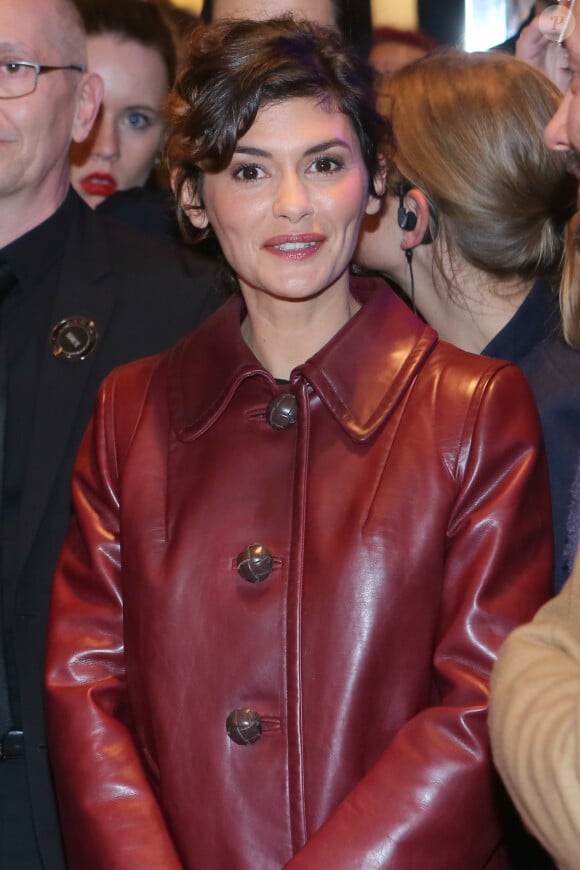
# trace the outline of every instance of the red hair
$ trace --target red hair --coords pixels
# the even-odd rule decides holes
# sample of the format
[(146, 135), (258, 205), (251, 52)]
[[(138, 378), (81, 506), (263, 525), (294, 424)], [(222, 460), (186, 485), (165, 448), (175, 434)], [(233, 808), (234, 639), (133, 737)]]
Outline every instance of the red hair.
[(419, 48), (427, 52), (434, 50), (438, 45), (436, 40), (418, 30), (408, 30), (389, 27), (374, 27), (372, 34), (372, 46), (386, 42), (395, 42), (404, 44)]

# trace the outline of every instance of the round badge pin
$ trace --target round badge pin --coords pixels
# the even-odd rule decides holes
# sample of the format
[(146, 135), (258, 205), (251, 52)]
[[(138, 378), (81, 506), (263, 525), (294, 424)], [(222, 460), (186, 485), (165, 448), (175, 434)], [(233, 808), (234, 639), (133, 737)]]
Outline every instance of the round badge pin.
[(98, 334), (95, 322), (82, 316), (71, 316), (62, 320), (54, 326), (51, 332), (50, 340), (52, 353), (56, 358), (71, 361), (83, 360), (94, 350), (98, 340)]
[(540, 14), (539, 21), (539, 26), (542, 33), (546, 38), (561, 45), (571, 34), (575, 28), (575, 20), (573, 12), (574, 2), (568, 4), (564, 2), (557, 5), (552, 5), (547, 8)]

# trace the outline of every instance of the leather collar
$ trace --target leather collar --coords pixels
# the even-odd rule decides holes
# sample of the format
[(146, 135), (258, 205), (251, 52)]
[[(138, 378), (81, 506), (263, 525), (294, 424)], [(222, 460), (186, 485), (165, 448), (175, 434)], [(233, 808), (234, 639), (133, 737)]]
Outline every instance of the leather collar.
[[(292, 372), (289, 388), (305, 379), (352, 440), (360, 442), (369, 439), (396, 407), (425, 363), (438, 340), (436, 332), (416, 317), (381, 279), (359, 279), (352, 279), (351, 291), (362, 304), (360, 311), (314, 356)], [(180, 440), (192, 440), (206, 431), (223, 412), (243, 380), (254, 377), (266, 378), (277, 389), (273, 378), (258, 361), (242, 339), (240, 325), (243, 314), (243, 300), (238, 297), (231, 299), (197, 330), (176, 345), (169, 357), (169, 399), (172, 424)]]

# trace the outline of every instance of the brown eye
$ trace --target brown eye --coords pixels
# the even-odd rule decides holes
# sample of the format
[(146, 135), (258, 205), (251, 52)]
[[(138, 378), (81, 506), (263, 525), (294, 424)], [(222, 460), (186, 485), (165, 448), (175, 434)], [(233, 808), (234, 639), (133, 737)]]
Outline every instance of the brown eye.
[(2, 73), (8, 76), (13, 77), (19, 74), (25, 73), (27, 68), (22, 64), (18, 62), (7, 62), (2, 65), (1, 69)]
[(264, 177), (265, 174), (261, 167), (255, 164), (245, 164), (236, 168), (233, 173), (234, 178), (244, 181), (248, 181), (249, 182), (258, 180)]
[(325, 174), (330, 174), (336, 171), (343, 167), (342, 161), (337, 158), (328, 156), (321, 156), (314, 161), (313, 168), (316, 173)]
[(325, 157), (324, 158), (320, 158), (317, 162), (318, 171), (323, 172), (330, 172), (333, 167), (333, 162), (329, 158)]

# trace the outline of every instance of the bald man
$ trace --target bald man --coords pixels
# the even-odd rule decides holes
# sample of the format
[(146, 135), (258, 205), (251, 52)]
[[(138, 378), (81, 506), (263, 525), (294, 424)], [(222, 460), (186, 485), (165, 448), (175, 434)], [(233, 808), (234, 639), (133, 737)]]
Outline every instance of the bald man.
[(206, 264), (149, 237), (141, 237), (96, 215), (70, 189), (69, 156), (70, 143), (84, 141), (98, 112), (102, 93), (102, 80), (86, 71), (85, 33), (72, 0), (0, 0), (0, 297), (4, 298), (0, 310), (0, 469), (2, 559), (0, 565), (0, 869), (5, 870), (57, 870), (64, 867), (46, 743), (43, 702), (43, 660), (51, 576), (70, 516), (69, 477), (77, 446), (90, 416), (98, 384), (113, 366), (166, 348), (215, 305), (210, 294), (211, 273)]

